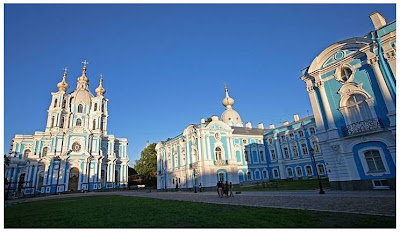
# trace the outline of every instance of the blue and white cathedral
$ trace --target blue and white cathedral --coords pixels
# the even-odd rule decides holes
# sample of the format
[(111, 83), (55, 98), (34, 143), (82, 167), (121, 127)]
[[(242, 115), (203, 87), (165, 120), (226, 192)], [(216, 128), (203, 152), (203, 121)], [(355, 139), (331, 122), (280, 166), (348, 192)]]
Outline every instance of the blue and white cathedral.
[(118, 138), (107, 133), (107, 121), (109, 116), (107, 108), (108, 100), (104, 97), (103, 78), (101, 77), (99, 85), (95, 90), (96, 96), (92, 95), (89, 89), (89, 80), (86, 75), (87, 65), (85, 60), (81, 75), (78, 77), (76, 88), (73, 92), (67, 93), (69, 86), (66, 81), (67, 75), (67, 69), (63, 74), (62, 81), (57, 84), (58, 91), (51, 93), (52, 97), (49, 107), (45, 132), (37, 131), (32, 135), (22, 135), (18, 134), (13, 138), (9, 155), (10, 165), (5, 169), (5, 174), (8, 184), (5, 189), (8, 194), (16, 193), (25, 195), (43, 193), (51, 194), (69, 191), (98, 190), (108, 188), (122, 188), (127, 186), (128, 176), (128, 160), (127, 148), (128, 142), (126, 138)]

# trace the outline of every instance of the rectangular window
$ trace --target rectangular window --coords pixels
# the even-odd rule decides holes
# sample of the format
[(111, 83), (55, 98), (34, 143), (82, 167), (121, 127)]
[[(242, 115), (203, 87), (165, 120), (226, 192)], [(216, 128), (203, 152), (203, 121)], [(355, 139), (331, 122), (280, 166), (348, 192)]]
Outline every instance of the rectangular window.
[(270, 150), (271, 154), (271, 159), (273, 160), (277, 159), (276, 158), (275, 150)]
[(368, 167), (369, 171), (367, 172), (382, 172), (386, 171), (381, 158), (379, 151), (375, 150), (369, 150), (365, 152), (364, 153), (365, 157)]
[(306, 166), (306, 169), (307, 175), (310, 175), (308, 176), (312, 175), (312, 171), (311, 166)]
[(292, 168), (288, 168), (287, 171), (289, 177), (292, 177), (293, 176), (293, 172)]
[(304, 135), (303, 131), (299, 131), (298, 133), (300, 138), (304, 137)]
[(280, 177), (279, 176), (278, 170), (276, 169), (273, 170), (274, 176), (276, 178)]
[(284, 147), (283, 149), (284, 151), (285, 159), (290, 159), (289, 152), (287, 147)]
[(302, 150), (303, 155), (308, 155), (308, 151), (307, 146), (306, 144), (301, 144)]
[(301, 167), (296, 167), (296, 171), (298, 176), (302, 176), (302, 171)]
[(319, 164), (318, 167), (318, 173), (323, 175), (324, 173), (325, 175), (325, 170), (323, 165), (321, 164)]
[(247, 144), (247, 140), (245, 139), (243, 139), (243, 144)]
[(266, 179), (267, 177), (267, 171), (264, 170), (263, 173), (263, 178)]
[(264, 160), (265, 162), (264, 155), (263, 151), (260, 151), (260, 158), (261, 162), (264, 162)]
[(290, 133), (289, 135), (291, 139), (294, 139), (294, 133)]
[(317, 153), (321, 152), (320, 151), (319, 145), (317, 141), (315, 140), (311, 143), (313, 143), (314, 152)]
[(313, 134), (311, 135), (315, 134), (315, 128), (312, 127), (309, 129), (310, 133), (311, 134)]
[(281, 142), (285, 142), (286, 140), (284, 135), (282, 135), (281, 138)]
[(245, 161), (248, 162), (248, 151), (246, 151), (248, 150), (244, 151), (245, 155)]
[(298, 153), (297, 146), (292, 146), (292, 150), (293, 154), (294, 157), (298, 157)]

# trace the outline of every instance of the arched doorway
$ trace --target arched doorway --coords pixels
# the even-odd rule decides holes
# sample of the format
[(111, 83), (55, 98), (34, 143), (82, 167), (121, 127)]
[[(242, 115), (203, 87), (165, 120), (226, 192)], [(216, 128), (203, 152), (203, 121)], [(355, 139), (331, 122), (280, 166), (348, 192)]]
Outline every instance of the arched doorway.
[(78, 190), (79, 174), (79, 169), (75, 167), (70, 169), (69, 177), (69, 181), (68, 188), (70, 191), (76, 191)]

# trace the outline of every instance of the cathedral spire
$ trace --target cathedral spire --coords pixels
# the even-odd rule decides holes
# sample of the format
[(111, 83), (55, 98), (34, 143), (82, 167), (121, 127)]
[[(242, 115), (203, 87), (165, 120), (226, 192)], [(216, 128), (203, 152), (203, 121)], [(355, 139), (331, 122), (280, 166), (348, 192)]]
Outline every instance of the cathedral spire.
[(77, 83), (77, 88), (75, 89), (83, 89), (88, 90), (88, 85), (89, 81), (87, 77), (86, 76), (87, 64), (89, 64), (89, 62), (85, 60), (81, 63), (83, 63), (82, 74), (79, 78), (78, 76)]
[(228, 89), (226, 85), (226, 82), (224, 85), (225, 96), (226, 95), (222, 102), (222, 103), (226, 108), (227, 109), (233, 108), (232, 107), (234, 104), (234, 99), (229, 96)]
[(95, 90), (95, 91), (98, 97), (99, 96), (103, 96), (106, 91), (105, 90), (102, 85), (103, 81), (103, 74), (100, 74), (100, 81), (99, 85)]
[(57, 86), (60, 92), (61, 91), (66, 91), (69, 87), (69, 86), (66, 81), (67, 73), (68, 70), (66, 66), (64, 69), (62, 80), (62, 81), (57, 84)]

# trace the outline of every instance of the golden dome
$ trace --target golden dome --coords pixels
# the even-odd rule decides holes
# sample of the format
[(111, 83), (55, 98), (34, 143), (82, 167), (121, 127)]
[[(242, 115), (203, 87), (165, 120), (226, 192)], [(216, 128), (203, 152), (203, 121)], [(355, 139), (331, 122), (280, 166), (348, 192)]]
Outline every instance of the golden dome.
[(67, 68), (65, 68), (64, 71), (62, 81), (57, 84), (57, 86), (59, 90), (59, 91), (63, 91), (65, 92), (69, 87), (69, 86), (66, 81), (67, 73)]
[(95, 91), (98, 97), (99, 96), (103, 96), (106, 91), (105, 90), (102, 85), (103, 81), (102, 74), (99, 76), (101, 76), (99, 85), (95, 90)]

